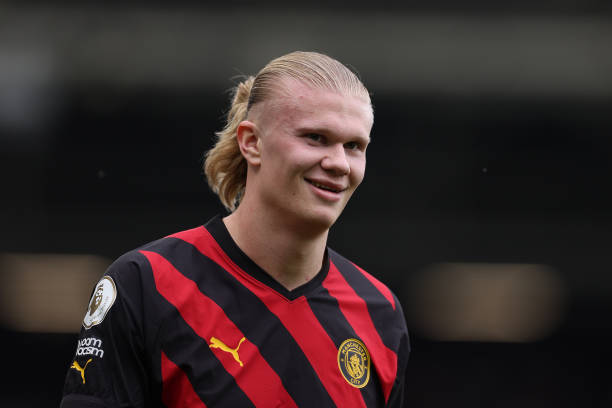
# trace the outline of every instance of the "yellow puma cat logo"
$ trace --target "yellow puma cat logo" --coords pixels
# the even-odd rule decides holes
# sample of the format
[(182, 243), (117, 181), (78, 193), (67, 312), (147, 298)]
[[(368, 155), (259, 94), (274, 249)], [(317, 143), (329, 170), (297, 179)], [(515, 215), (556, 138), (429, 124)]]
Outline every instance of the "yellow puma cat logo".
[(82, 379), (84, 385), (85, 383), (85, 377), (84, 373), (87, 366), (92, 360), (90, 357), (90, 360), (89, 358), (83, 367), (82, 368), (76, 360), (73, 362), (70, 368), (73, 368), (80, 372)]
[(230, 353), (234, 358), (240, 365), (242, 368), (243, 364), (240, 359), (238, 354), (238, 350), (243, 341), (245, 341), (245, 337), (244, 337), (239, 341), (238, 346), (234, 349), (232, 349), (226, 345), (220, 340), (214, 337), (211, 337), (211, 342), (209, 345), (210, 348), (218, 348), (222, 350), (223, 351)]

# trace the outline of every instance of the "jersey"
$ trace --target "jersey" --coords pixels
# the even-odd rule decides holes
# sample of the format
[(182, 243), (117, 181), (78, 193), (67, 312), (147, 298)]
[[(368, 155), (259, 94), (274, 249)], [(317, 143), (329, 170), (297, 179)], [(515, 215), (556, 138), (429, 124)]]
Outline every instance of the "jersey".
[(401, 306), (395, 295), (375, 278), (328, 247), (322, 268), (312, 280), (292, 291), (287, 290), (250, 259), (233, 241), (221, 218), (217, 216), (202, 226), (171, 235), (124, 254), (111, 265), (95, 288), (80, 333), (75, 354), (67, 373), (61, 407), (233, 407), (401, 407), (405, 386), (409, 339)]

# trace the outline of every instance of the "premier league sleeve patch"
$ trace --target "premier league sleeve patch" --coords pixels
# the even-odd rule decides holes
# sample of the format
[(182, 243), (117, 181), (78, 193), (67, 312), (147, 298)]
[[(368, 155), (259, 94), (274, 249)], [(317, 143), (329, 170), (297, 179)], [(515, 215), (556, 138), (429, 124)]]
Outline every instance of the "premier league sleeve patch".
[(83, 321), (83, 328), (88, 329), (101, 323), (112, 306), (116, 298), (117, 291), (116, 286), (113, 280), (110, 276), (104, 276), (97, 284), (89, 304), (88, 309)]

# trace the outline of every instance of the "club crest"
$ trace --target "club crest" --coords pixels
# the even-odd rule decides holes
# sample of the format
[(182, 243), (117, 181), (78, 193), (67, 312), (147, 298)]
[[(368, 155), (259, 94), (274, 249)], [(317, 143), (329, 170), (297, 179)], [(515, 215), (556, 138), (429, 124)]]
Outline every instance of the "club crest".
[(370, 377), (370, 354), (362, 341), (355, 339), (346, 339), (340, 346), (338, 352), (338, 364), (341, 374), (350, 385), (357, 388), (362, 388), (366, 386)]
[(88, 309), (83, 321), (83, 326), (86, 330), (101, 323), (110, 309), (114, 302), (116, 297), (116, 287), (113, 279), (109, 276), (104, 276), (97, 284), (89, 304)]

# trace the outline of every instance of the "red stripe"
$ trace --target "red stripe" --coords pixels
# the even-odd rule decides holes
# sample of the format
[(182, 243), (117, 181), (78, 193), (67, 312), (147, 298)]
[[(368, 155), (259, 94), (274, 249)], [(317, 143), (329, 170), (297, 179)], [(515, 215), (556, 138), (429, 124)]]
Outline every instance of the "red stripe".
[(257, 280), (237, 266), (233, 261), (222, 249), (206, 229), (202, 228), (185, 231), (172, 236), (181, 239), (192, 244), (203, 254), (218, 264), (225, 270), (231, 274), (260, 299), (272, 313), (276, 315), (295, 340), (312, 366), (335, 405), (345, 407), (365, 407), (365, 402), (359, 390), (349, 384), (341, 375), (337, 362), (337, 348), (312, 311), (305, 297), (300, 298), (290, 301), (280, 294)]
[(391, 292), (388, 287), (364, 270), (357, 265), (353, 264), (379, 291), (390, 303), (394, 311), (396, 308), (395, 300)]
[(238, 359), (243, 363), (242, 367), (231, 353), (211, 346), (211, 350), (226, 370), (235, 378), (236, 382), (255, 406), (268, 406), (272, 395), (282, 406), (298, 407), (284, 388), (280, 379), (276, 373), (261, 355), (256, 345), (252, 343), (247, 339), (240, 343), (244, 335), (236, 325), (230, 320), (221, 307), (199, 290), (195, 282), (187, 278), (172, 266), (167, 260), (157, 253), (146, 251), (139, 251), (146, 256), (152, 266), (156, 287), (160, 294), (175, 306), (188, 325), (201, 337), (207, 341), (209, 345), (214, 344), (211, 337), (215, 337), (231, 349), (238, 347)]
[(328, 275), (322, 285), (329, 291), (330, 295), (337, 299), (341, 311), (358, 336), (365, 344), (369, 351), (383, 389), (383, 394), (387, 402), (397, 373), (397, 356), (394, 351), (385, 346), (378, 332), (375, 327), (368, 310), (365, 300), (358, 296), (354, 290), (348, 283), (332, 262)]
[(165, 406), (169, 408), (206, 408), (206, 405), (203, 403), (195, 392), (189, 380), (183, 371), (167, 357), (162, 350), (161, 357), (161, 367), (163, 384), (162, 391), (162, 400)]

